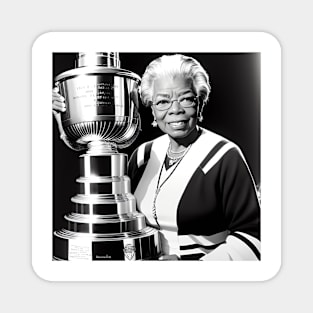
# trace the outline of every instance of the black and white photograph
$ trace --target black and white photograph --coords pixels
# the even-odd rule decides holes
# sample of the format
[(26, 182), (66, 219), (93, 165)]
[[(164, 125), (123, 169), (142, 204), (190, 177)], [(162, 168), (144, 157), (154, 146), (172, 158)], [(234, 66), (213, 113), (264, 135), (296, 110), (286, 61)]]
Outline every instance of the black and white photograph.
[(46, 89), (50, 88), (51, 168), (51, 241), (50, 260), (53, 267), (82, 268), (89, 264), (108, 269), (117, 264), (126, 271), (130, 266), (165, 268), (170, 272), (174, 266), (192, 266), (200, 273), (206, 265), (212, 269), (217, 265), (227, 268), (222, 275), (231, 270), (232, 265), (257, 271), (258, 266), (268, 264), (267, 241), (270, 231), (264, 231), (268, 219), (262, 214), (263, 196), (262, 152), (267, 148), (262, 146), (262, 101), (266, 87), (262, 82), (266, 62), (261, 49), (240, 48), (213, 50), (202, 47), (197, 50), (176, 49), (157, 51), (146, 50), (128, 51), (116, 45), (101, 47), (76, 47), (72, 50), (59, 44), (58, 50), (50, 49), (50, 82)]
[(61, 260), (89, 259), (94, 260), (213, 260), (261, 260), (260, 229), (260, 130), (260, 53), (254, 53), (149, 53), (82, 52), (71, 54), (53, 54), (55, 84), (52, 95), (55, 120), (54, 133), (54, 259)]

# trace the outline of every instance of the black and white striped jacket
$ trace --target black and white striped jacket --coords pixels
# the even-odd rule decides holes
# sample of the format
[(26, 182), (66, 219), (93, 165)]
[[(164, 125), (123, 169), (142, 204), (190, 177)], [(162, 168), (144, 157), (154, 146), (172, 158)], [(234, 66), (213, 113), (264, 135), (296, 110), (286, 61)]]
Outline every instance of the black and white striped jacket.
[[(170, 205), (176, 207), (179, 244), (181, 259), (222, 260), (260, 260), (260, 208), (253, 179), (240, 149), (233, 143), (210, 131), (200, 128), (201, 134), (160, 192), (157, 199), (157, 205)], [(132, 181), (132, 189), (137, 200), (138, 210), (144, 213), (149, 220), (159, 172), (165, 158), (169, 142), (168, 136), (164, 135), (154, 140), (143, 144), (136, 149), (129, 161), (129, 175)]]

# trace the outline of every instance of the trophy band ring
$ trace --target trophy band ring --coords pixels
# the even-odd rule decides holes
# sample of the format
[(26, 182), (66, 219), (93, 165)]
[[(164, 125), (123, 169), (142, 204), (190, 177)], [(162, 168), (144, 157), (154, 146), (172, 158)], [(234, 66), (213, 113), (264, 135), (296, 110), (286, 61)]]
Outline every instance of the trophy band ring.
[(151, 260), (158, 259), (160, 252), (160, 243), (158, 231), (146, 225), (145, 216), (136, 210), (136, 199), (131, 193), (130, 180), (127, 174), (127, 155), (118, 152), (118, 148), (123, 148), (131, 145), (138, 135), (140, 128), (140, 117), (138, 112), (139, 100), (138, 90), (140, 82), (140, 77), (134, 73), (120, 68), (120, 62), (118, 53), (78, 53), (75, 68), (62, 73), (55, 78), (55, 82), (59, 89), (60, 94), (65, 98), (66, 112), (61, 114), (62, 126), (69, 141), (86, 147), (86, 152), (79, 156), (80, 168), (80, 175), (76, 180), (78, 187), (78, 193), (71, 198), (73, 210), (64, 217), (67, 222), (67, 228), (55, 231), (53, 238), (53, 260), (130, 260)]

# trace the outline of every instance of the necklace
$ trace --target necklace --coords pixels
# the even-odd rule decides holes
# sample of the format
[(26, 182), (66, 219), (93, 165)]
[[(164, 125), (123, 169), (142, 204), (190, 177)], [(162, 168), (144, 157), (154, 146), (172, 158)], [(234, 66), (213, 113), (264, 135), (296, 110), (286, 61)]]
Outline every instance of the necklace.
[[(181, 151), (176, 152), (172, 151), (171, 142), (167, 150), (167, 156), (169, 159), (169, 166), (171, 166), (175, 163), (182, 159), (185, 155), (189, 149), (190, 145), (186, 148), (185, 148)], [(175, 155), (176, 153), (176, 157)]]
[(185, 147), (180, 151), (173, 151), (172, 149), (172, 145), (170, 141), (169, 146), (167, 152), (172, 155), (175, 154), (181, 154), (185, 152), (185, 150), (189, 147)]
[[(156, 211), (156, 201), (159, 193), (162, 187), (165, 183), (171, 176), (174, 172), (183, 158), (187, 153), (190, 149), (192, 144), (190, 144), (184, 151), (183, 155), (180, 157), (176, 158), (173, 164), (176, 163), (175, 166), (171, 172), (165, 179), (161, 184), (160, 182), (161, 178), (165, 161), (163, 163), (159, 174), (156, 188), (153, 202), (152, 211), (153, 216), (157, 224), (159, 229), (161, 228), (158, 222)], [(168, 154), (168, 150), (167, 152), (167, 156), (171, 159), (171, 158)]]

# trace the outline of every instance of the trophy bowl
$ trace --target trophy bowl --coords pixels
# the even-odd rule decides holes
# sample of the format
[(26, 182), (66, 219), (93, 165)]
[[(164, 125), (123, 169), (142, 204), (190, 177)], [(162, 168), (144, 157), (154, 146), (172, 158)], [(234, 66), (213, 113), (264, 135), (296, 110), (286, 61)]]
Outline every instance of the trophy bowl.
[(79, 53), (77, 64), (78, 67), (62, 73), (56, 77), (56, 84), (59, 88), (60, 92), (65, 99), (66, 107), (66, 112), (61, 115), (63, 128), (69, 140), (83, 145), (92, 142), (99, 141), (112, 142), (116, 144), (117, 148), (124, 148), (128, 146), (137, 138), (140, 128), (140, 117), (138, 111), (139, 103), (138, 88), (140, 81), (140, 77), (132, 72), (119, 68), (119, 61), (117, 53), (96, 53), (92, 54), (84, 53)]

